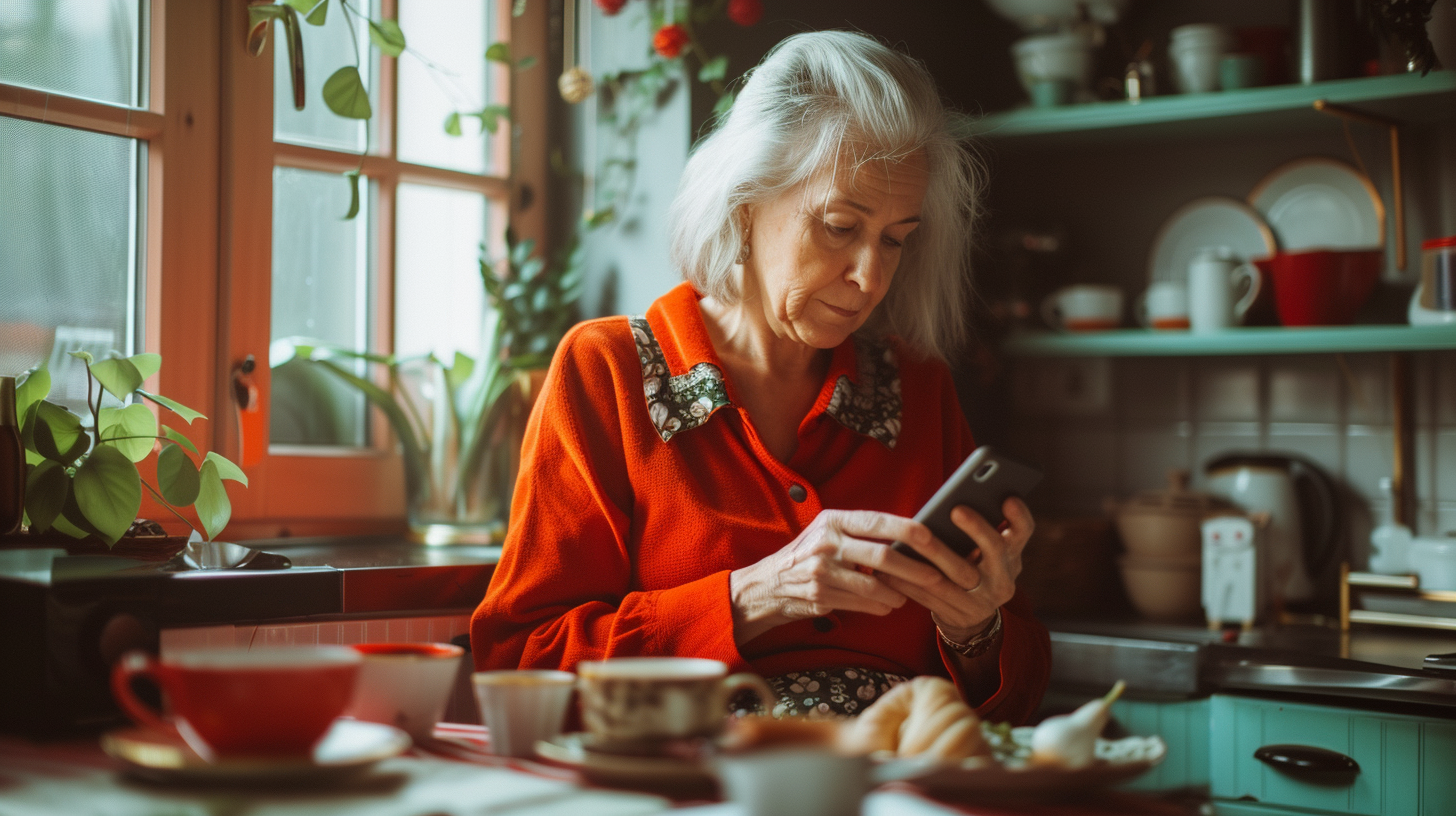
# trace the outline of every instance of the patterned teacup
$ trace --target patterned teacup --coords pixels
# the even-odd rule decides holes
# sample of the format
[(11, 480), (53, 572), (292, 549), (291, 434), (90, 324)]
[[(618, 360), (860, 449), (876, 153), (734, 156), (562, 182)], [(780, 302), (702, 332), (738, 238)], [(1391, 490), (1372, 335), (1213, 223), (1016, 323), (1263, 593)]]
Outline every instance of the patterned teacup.
[(746, 689), (756, 692), (765, 708), (771, 709), (777, 697), (757, 674), (745, 673), (728, 676), (726, 663), (710, 659), (662, 657), (633, 657), (581, 662), (577, 667), (583, 719), (594, 750), (650, 754), (671, 740), (715, 737), (723, 730), (728, 712), (728, 702), (736, 692)]

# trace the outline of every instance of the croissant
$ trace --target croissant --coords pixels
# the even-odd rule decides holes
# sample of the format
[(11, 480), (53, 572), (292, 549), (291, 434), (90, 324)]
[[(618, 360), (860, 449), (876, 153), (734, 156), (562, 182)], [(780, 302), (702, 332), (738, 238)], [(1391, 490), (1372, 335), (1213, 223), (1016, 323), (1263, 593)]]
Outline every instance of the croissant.
[(895, 686), (847, 726), (842, 743), (855, 752), (888, 751), (902, 757), (926, 755), (952, 761), (990, 753), (990, 749), (982, 737), (979, 718), (962, 699), (952, 683), (940, 677), (921, 676)]

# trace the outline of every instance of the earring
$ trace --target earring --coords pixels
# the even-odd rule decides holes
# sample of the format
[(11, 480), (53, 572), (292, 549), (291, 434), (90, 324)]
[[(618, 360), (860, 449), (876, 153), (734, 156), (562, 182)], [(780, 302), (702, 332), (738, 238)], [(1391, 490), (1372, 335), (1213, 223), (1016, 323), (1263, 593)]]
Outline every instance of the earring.
[(742, 241), (740, 250), (736, 258), (736, 263), (740, 265), (744, 264), (749, 259), (751, 252), (749, 241), (749, 232), (745, 230)]

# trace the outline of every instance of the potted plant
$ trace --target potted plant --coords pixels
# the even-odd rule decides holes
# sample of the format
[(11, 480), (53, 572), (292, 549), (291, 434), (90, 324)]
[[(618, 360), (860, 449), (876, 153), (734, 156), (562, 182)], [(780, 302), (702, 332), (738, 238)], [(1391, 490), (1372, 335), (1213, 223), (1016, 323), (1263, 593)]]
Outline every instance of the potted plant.
[[(98, 360), (85, 351), (69, 352), (85, 364), (87, 373), (87, 416), (83, 417), (47, 399), (51, 386), (50, 374), (44, 363), (22, 374), (16, 388), (16, 408), (26, 460), (25, 526), (31, 536), (55, 532), (76, 539), (95, 539), (112, 549), (136, 524), (144, 490), (191, 529), (212, 540), (227, 526), (232, 509), (224, 484), (225, 479), (247, 484), (247, 477), (237, 465), (215, 452), (201, 453), (186, 435), (160, 421), (143, 400), (153, 403), (188, 424), (204, 415), (167, 397), (142, 389), (143, 382), (161, 368), (160, 354), (142, 354)], [(154, 458), (155, 485), (144, 478), (136, 465)], [(202, 531), (179, 511), (189, 507), (196, 512)], [(103, 403), (105, 393), (117, 399), (116, 406)]]
[[(355, 388), (387, 418), (403, 449), (411, 531), (424, 543), (498, 543), (503, 536), (518, 465), (525, 420), (542, 376), (561, 338), (575, 320), (575, 305), (582, 292), (582, 253), (574, 239), (548, 263), (536, 255), (534, 240), (519, 241), (507, 230), (507, 256), (498, 266), (483, 256), (480, 262), (481, 281), (495, 317), (485, 352), (479, 360), (458, 352), (447, 362), (432, 354), (413, 358), (371, 354), (295, 338), (288, 359), (308, 361)], [(358, 374), (353, 364), (361, 359), (383, 370), (377, 380)]]

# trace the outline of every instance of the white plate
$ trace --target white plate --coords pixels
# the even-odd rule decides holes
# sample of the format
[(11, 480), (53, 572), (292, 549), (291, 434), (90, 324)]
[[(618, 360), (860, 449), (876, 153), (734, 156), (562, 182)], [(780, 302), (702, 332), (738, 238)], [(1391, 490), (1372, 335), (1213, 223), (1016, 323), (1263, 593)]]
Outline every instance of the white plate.
[(1353, 167), (1337, 160), (1320, 157), (1310, 157), (1291, 161), (1277, 168), (1260, 181), (1249, 195), (1248, 201), (1264, 218), (1273, 230), (1281, 247), (1286, 250), (1375, 248), (1383, 246), (1385, 222), (1383, 202), (1370, 180)]
[[(1097, 739), (1095, 762), (1083, 768), (1075, 769), (1010, 762), (1004, 765), (988, 758), (972, 758), (958, 764), (925, 763), (914, 760), (891, 760), (876, 770), (877, 781), (905, 781), (939, 798), (969, 801), (984, 799), (1038, 800), (1063, 797), (1071, 793), (1088, 791), (1130, 781), (1161, 762), (1166, 754), (1166, 745), (1157, 735), (1110, 740)], [(1029, 743), (1031, 728), (1012, 729), (1016, 743)]]
[(1152, 281), (1185, 280), (1189, 265), (1197, 253), (1205, 248), (1225, 247), (1242, 261), (1273, 255), (1277, 249), (1273, 232), (1255, 210), (1247, 204), (1231, 197), (1209, 196), (1196, 199), (1184, 205), (1165, 221), (1153, 243), (1149, 258), (1149, 276)]
[(317, 781), (340, 778), (361, 772), (381, 760), (398, 755), (409, 749), (412, 740), (403, 730), (387, 725), (341, 718), (334, 722), (329, 731), (314, 749), (312, 761), (292, 759), (260, 759), (205, 761), (174, 734), (164, 734), (150, 729), (130, 728), (108, 732), (101, 737), (101, 746), (106, 753), (121, 762), (131, 774), (165, 782), (214, 783)]

